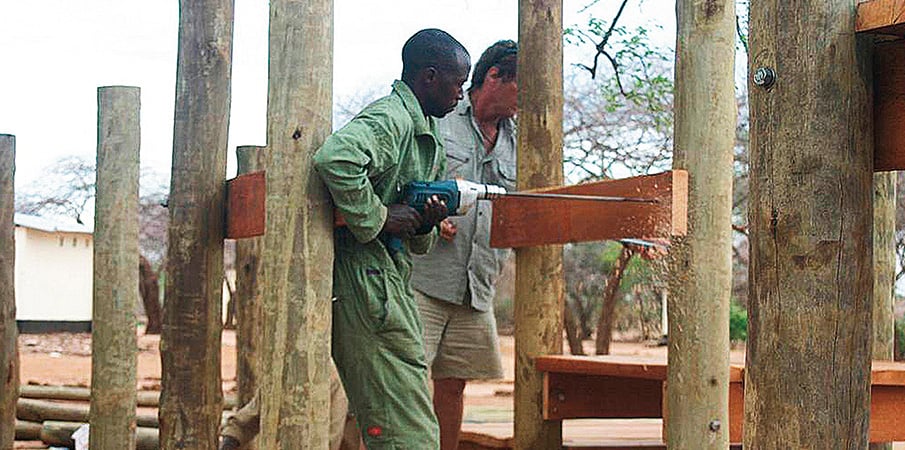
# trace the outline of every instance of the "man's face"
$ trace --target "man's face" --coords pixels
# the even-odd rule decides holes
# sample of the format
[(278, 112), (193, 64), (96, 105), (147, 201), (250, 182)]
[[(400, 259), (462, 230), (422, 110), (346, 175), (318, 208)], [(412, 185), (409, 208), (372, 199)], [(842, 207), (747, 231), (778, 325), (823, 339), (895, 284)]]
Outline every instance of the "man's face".
[(455, 109), (456, 105), (464, 96), (463, 86), (468, 77), (470, 70), (470, 59), (464, 52), (458, 52), (456, 64), (452, 67), (437, 70), (436, 75), (430, 84), (428, 94), (423, 106), (426, 114), (439, 118), (443, 117)]
[(492, 99), (493, 109), (498, 112), (501, 116), (510, 118), (515, 116), (517, 112), (517, 95), (518, 87), (516, 78), (507, 80), (499, 75), (499, 71), (496, 67), (492, 67), (488, 72), (482, 87), (487, 93), (487, 98)]

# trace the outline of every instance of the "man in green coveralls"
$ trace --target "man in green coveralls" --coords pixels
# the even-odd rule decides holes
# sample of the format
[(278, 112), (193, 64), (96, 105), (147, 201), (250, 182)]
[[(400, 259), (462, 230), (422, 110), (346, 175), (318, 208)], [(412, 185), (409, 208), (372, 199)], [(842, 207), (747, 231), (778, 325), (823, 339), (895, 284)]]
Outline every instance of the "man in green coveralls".
[[(412, 266), (410, 253), (426, 253), (436, 240), (436, 226), (447, 214), (445, 205), (433, 198), (422, 215), (402, 203), (402, 188), (411, 181), (434, 181), (446, 173), (446, 157), (437, 135), (435, 119), (449, 114), (463, 97), (462, 87), (470, 70), (470, 57), (464, 47), (450, 35), (438, 29), (424, 29), (414, 35), (404, 44), (402, 80), (394, 82), (391, 94), (370, 104), (347, 125), (330, 136), (314, 157), (315, 167), (331, 194), (336, 209), (344, 219), (344, 225), (335, 229), (333, 329), (333, 356), (366, 446), (370, 449), (439, 449), (439, 432), (429, 393), (421, 323), (409, 281)], [(415, 234), (422, 225), (432, 227), (428, 234)]]

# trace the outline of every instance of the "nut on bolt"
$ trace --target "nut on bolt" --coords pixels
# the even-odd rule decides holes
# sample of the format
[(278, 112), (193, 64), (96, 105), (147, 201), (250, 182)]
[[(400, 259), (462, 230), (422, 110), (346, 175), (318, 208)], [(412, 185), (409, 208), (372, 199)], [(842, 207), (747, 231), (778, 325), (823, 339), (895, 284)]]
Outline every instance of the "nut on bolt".
[(710, 422), (708, 427), (711, 432), (718, 432), (721, 428), (721, 424), (719, 420), (714, 420)]
[(776, 79), (776, 75), (774, 70), (768, 67), (761, 67), (755, 70), (753, 81), (755, 85), (766, 89), (771, 87), (775, 83)]

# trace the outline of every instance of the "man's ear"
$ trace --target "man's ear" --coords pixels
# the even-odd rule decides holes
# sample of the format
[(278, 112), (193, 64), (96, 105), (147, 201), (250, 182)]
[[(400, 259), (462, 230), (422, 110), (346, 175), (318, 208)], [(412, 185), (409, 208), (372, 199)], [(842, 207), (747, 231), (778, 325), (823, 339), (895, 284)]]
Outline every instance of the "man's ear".
[(428, 84), (432, 84), (438, 81), (439, 73), (435, 67), (429, 66), (421, 69), (421, 79), (423, 83)]

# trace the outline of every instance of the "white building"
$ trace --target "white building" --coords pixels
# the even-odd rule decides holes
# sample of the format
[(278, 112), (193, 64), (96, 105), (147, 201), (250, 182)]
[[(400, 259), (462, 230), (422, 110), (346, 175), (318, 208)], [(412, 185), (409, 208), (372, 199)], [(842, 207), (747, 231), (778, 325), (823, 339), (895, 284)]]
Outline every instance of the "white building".
[(91, 226), (74, 223), (63, 223), (50, 219), (16, 213), (15, 218), (15, 243), (16, 249), (15, 272), (16, 318), (21, 332), (62, 331), (89, 331), (92, 315), (93, 261), (93, 235)]

